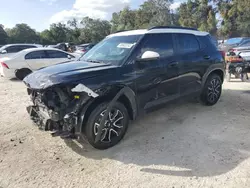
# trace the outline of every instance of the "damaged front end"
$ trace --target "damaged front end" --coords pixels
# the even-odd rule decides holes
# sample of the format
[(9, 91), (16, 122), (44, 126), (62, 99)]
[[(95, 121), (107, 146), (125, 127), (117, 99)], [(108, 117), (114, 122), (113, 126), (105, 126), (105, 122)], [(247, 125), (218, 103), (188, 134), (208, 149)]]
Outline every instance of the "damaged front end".
[(79, 132), (79, 125), (81, 122), (79, 115), (81, 112), (83, 106), (92, 98), (98, 97), (98, 94), (97, 94), (83, 84), (79, 84), (75, 87), (53, 87), (42, 90), (33, 90), (28, 87), (28, 93), (31, 97), (33, 104), (32, 106), (28, 106), (27, 110), (31, 118), (40, 129), (47, 131), (53, 131), (52, 136), (71, 137), (76, 137)]

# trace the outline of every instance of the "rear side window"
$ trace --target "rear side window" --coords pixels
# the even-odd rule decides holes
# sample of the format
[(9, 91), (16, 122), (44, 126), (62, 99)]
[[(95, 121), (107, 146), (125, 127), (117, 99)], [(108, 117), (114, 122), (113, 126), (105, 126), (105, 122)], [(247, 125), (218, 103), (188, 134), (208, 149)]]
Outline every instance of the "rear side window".
[(189, 53), (198, 51), (200, 48), (199, 43), (194, 35), (190, 34), (177, 34), (177, 42), (179, 49), (180, 53)]
[(32, 48), (36, 48), (36, 46), (30, 45), (24, 45), (20, 47), (23, 49), (21, 50)]
[(48, 54), (49, 58), (67, 58), (68, 57), (68, 53), (67, 55), (66, 53), (54, 50), (49, 50), (45, 52)]
[(16, 46), (11, 46), (6, 48), (7, 53), (16, 53), (21, 51), (25, 49), (34, 48), (37, 46), (27, 45), (18, 45)]
[(23, 49), (19, 47), (21, 46), (11, 46), (6, 48), (7, 53), (16, 53), (22, 50)]
[(145, 39), (141, 47), (141, 51), (140, 55), (147, 51), (153, 51), (159, 53), (161, 58), (169, 57), (173, 55), (174, 53), (173, 43), (172, 34), (149, 34), (151, 35), (146, 35)]
[(209, 35), (205, 35), (207, 36), (197, 36), (197, 38), (200, 44), (201, 49), (205, 49), (208, 50), (217, 51), (217, 47), (218, 48), (215, 43), (213, 38)]
[(31, 52), (26, 55), (25, 58), (26, 59), (42, 59), (47, 58), (45, 51), (34, 51), (36, 52)]

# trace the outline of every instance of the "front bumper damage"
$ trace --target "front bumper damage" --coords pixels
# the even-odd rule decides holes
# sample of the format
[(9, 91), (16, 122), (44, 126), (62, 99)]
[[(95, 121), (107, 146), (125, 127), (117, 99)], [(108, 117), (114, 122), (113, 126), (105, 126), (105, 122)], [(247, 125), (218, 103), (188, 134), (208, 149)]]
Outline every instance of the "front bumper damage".
[(56, 111), (49, 108), (41, 99), (37, 99), (33, 97), (33, 93), (31, 89), (28, 89), (28, 94), (32, 97), (33, 105), (27, 106), (27, 111), (29, 114), (32, 121), (38, 126), (40, 130), (48, 131), (52, 131), (52, 136), (60, 136), (63, 138), (75, 138), (81, 135), (82, 130), (81, 130), (83, 119), (84, 114), (80, 115), (83, 110), (87, 107), (94, 98), (98, 97), (98, 94), (97, 94), (85, 86), (81, 84), (71, 90), (75, 93), (74, 97), (75, 99), (71, 102), (70, 102), (66, 108)]
[[(63, 138), (78, 138), (82, 136), (83, 130), (83, 124), (86, 112), (89, 106), (91, 105), (95, 98), (99, 96), (98, 94), (89, 89), (89, 87), (86, 91), (86, 86), (80, 86), (73, 88), (74, 92), (81, 92), (81, 94), (85, 95), (84, 97), (80, 97), (78, 101), (71, 107), (61, 113), (55, 112), (51, 110), (46, 109), (43, 105), (42, 107), (37, 105), (27, 106), (27, 110), (31, 118), (38, 127), (42, 130), (48, 131), (52, 131), (52, 136), (60, 136)], [(105, 120), (107, 119), (108, 115), (116, 101), (124, 94), (128, 96), (129, 98), (134, 99), (134, 94), (129, 87), (125, 87), (120, 90), (108, 105), (105, 113), (101, 120), (100, 126), (98, 128), (98, 132), (96, 136), (95, 141), (96, 142), (100, 141), (102, 131), (105, 125)], [(134, 119), (136, 116), (138, 111), (134, 111)], [(132, 104), (136, 104), (135, 100)], [(136, 109), (135, 107), (132, 109)], [(87, 98), (86, 96), (87, 92)]]

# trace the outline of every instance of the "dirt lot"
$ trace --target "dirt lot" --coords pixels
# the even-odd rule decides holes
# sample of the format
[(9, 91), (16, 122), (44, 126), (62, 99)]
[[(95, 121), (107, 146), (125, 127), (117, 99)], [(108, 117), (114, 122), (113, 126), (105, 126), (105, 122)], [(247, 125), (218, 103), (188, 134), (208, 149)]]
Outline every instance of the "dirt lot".
[(131, 187), (207, 187), (250, 187), (250, 91), (250, 83), (233, 82), (224, 84), (223, 96), (218, 104), (213, 107), (206, 107), (194, 102), (180, 102), (176, 105), (169, 105), (165, 108), (153, 112), (133, 123), (123, 141), (115, 147), (105, 151), (99, 151), (92, 148), (86, 143), (81, 145), (73, 141), (64, 141), (59, 138), (52, 138), (48, 133), (40, 131), (32, 125), (26, 112), (25, 107), (29, 101), (24, 85), (20, 82), (0, 79), (0, 107), (1, 111), (0, 120), (0, 187), (6, 188), (11, 187), (25, 188), (46, 187)]

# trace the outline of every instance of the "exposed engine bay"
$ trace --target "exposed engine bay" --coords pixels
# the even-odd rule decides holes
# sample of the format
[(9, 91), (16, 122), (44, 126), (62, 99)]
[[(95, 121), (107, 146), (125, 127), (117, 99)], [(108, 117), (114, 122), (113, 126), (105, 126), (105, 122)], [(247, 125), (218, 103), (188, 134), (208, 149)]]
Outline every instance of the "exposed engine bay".
[(38, 128), (48, 131), (57, 131), (53, 133), (56, 136), (60, 136), (63, 134), (68, 135), (72, 135), (75, 131), (74, 129), (78, 123), (79, 114), (84, 103), (86, 103), (91, 97), (85, 92), (78, 93), (72, 92), (72, 88), (67, 87), (65, 88), (56, 87), (54, 88), (50, 88), (43, 91), (39, 91), (28, 89), (28, 93), (31, 97), (33, 104), (32, 106), (27, 107), (27, 111), (28, 111), (30, 115), (32, 120), (40, 127)]

